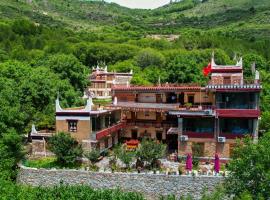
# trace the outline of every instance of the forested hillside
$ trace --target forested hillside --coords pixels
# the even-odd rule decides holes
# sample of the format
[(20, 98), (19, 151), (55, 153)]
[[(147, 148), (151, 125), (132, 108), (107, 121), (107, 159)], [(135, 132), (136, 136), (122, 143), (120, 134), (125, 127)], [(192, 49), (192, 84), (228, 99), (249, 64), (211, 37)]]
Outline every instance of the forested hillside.
[[(270, 2), (263, 0), (256, 1), (250, 0), (238, 0), (234, 1), (214, 0), (201, 1), (193, 0), (185, 0), (153, 10), (128, 9), (112, 3), (106, 3), (98, 1), (34, 0), (0, 0), (0, 50), (2, 93), (1, 104), (6, 112), (13, 108), (13, 113), (1, 112), (2, 117), (0, 131), (6, 131), (12, 127), (18, 131), (24, 133), (30, 128), (30, 124), (35, 123), (42, 128), (53, 128), (54, 121), (53, 102), (58, 91), (63, 99), (64, 106), (78, 105), (82, 103), (80, 97), (87, 84), (86, 77), (97, 62), (106, 62), (111, 70), (126, 71), (131, 69), (135, 72), (133, 83), (143, 85), (157, 83), (159, 76), (162, 82), (176, 82), (180, 83), (195, 82), (199, 84), (205, 84), (208, 78), (202, 76), (201, 69), (208, 63), (212, 51), (215, 51), (217, 63), (235, 63), (234, 56), (243, 56), (247, 75), (251, 76), (250, 66), (254, 62), (261, 71), (264, 79), (268, 81), (269, 62), (270, 56), (269, 22)], [(262, 110), (268, 110), (269, 106), (268, 90), (264, 90), (262, 98)], [(162, 34), (169, 38), (176, 35), (176, 39), (171, 40), (163, 39)], [(267, 89), (269, 83), (263, 82)], [(157, 35), (159, 39), (150, 39)]]

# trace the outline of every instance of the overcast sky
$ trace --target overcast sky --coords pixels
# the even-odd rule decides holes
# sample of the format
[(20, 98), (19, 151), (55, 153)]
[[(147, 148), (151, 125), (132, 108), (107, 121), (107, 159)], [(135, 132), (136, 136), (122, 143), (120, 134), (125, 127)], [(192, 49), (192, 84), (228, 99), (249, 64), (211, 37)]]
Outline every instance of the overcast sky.
[(105, 0), (109, 2), (114, 2), (119, 4), (120, 5), (127, 7), (134, 8), (143, 8), (147, 9), (152, 8), (156, 8), (166, 4), (171, 0)]

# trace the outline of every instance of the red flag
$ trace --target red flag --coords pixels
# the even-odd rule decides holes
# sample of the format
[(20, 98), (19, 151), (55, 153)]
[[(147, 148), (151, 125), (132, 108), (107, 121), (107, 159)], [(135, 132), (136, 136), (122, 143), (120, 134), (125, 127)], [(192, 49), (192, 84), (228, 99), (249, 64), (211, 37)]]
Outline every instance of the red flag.
[(203, 70), (203, 74), (204, 76), (208, 76), (208, 75), (211, 71), (211, 63), (209, 63), (208, 66), (204, 67)]

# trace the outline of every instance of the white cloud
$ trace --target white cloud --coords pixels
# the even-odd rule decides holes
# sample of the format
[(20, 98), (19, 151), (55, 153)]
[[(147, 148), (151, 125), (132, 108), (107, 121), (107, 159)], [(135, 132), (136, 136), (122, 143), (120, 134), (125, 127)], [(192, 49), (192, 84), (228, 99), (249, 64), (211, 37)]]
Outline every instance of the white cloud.
[(159, 7), (164, 5), (168, 3), (169, 3), (170, 0), (105, 0), (109, 2), (114, 2), (120, 5), (131, 8), (139, 8), (150, 9)]

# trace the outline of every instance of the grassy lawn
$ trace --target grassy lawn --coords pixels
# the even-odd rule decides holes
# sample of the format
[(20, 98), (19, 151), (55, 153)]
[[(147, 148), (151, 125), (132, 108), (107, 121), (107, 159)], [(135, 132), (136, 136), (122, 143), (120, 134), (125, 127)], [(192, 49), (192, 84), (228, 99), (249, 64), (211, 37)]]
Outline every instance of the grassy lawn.
[(112, 103), (112, 100), (110, 99), (93, 99), (93, 103), (96, 105), (100, 105), (99, 104), (102, 106), (105, 106)]
[(54, 168), (60, 169), (61, 168), (71, 168), (76, 169), (81, 168), (84, 166), (80, 163), (72, 164), (64, 166), (58, 163), (55, 157), (44, 157), (46, 158), (32, 159), (28, 159), (23, 161), (23, 165), (27, 167), (38, 168), (43, 168), (47, 169)]

